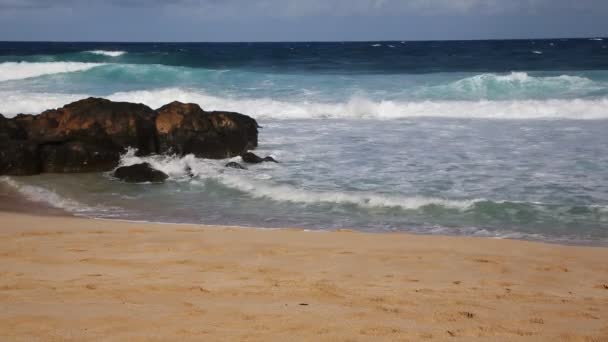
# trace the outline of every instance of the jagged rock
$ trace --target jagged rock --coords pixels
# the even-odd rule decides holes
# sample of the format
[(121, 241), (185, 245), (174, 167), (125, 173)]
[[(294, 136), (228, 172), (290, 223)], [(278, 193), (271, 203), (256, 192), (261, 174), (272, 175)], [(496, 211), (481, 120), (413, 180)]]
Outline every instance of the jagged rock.
[(197, 157), (219, 159), (233, 157), (257, 146), (258, 125), (254, 119), (241, 114), (229, 112), (205, 112), (198, 105), (175, 102), (162, 107), (157, 112), (142, 104), (115, 102), (98, 98), (88, 98), (67, 105), (58, 109), (48, 110), (38, 115), (19, 115), (9, 120), (0, 114), (0, 174), (27, 175), (45, 172), (61, 173), (74, 172), (98, 172), (111, 170), (117, 166), (121, 155), (128, 148), (135, 148), (139, 156), (161, 153), (193, 154)]
[(45, 144), (41, 145), (40, 152), (41, 172), (46, 173), (68, 173), (108, 171), (114, 169), (120, 160), (120, 155), (123, 150), (112, 145), (96, 144), (75, 141), (55, 144)]
[(27, 136), (25, 132), (14, 120), (5, 118), (1, 113), (0, 116), (0, 142), (10, 140), (26, 140)]
[(38, 146), (27, 141), (19, 140), (0, 140), (0, 175), (5, 175), (22, 176), (39, 174), (41, 171), (41, 166), (39, 158), (39, 153)]
[(226, 164), (225, 167), (230, 168), (238, 169), (247, 170), (247, 168), (236, 162), (230, 162)]
[(0, 175), (33, 175), (41, 172), (41, 168), (38, 153), (38, 145), (27, 141), (23, 135), (23, 131), (12, 121), (0, 114)]
[(251, 152), (247, 152), (243, 154), (242, 153), (241, 158), (242, 160), (247, 163), (254, 164), (265, 162), (272, 162), (279, 163), (275, 159), (269, 156), (262, 158)]
[(161, 183), (165, 181), (168, 177), (168, 175), (161, 171), (155, 169), (148, 163), (142, 163), (129, 166), (121, 167), (117, 168), (113, 173), (114, 177), (126, 182), (131, 183), (143, 183), (147, 182), (156, 183)]
[(114, 102), (99, 98), (90, 98), (77, 101), (55, 110), (48, 110), (36, 116), (28, 115), (17, 116), (15, 120), (27, 133), (27, 139), (40, 144), (72, 142), (76, 141), (93, 145), (112, 146), (116, 149), (123, 150), (128, 147), (136, 148), (139, 155), (146, 155), (157, 152), (156, 135), (154, 121), (157, 113), (145, 105), (123, 102)]
[(156, 128), (158, 135), (159, 153), (176, 153), (180, 155), (193, 154), (197, 157), (215, 159), (231, 158), (257, 146), (257, 123), (254, 119), (238, 113), (228, 112), (205, 112), (196, 104), (186, 104), (179, 102), (174, 102), (157, 109), (158, 115), (156, 119)]

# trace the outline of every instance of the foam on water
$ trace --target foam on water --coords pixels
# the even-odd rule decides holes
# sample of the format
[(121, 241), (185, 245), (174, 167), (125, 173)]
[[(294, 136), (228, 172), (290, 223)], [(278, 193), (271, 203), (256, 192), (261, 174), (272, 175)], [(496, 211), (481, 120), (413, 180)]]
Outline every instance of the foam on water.
[(101, 216), (111, 217), (113, 215), (104, 215), (104, 213), (115, 212), (121, 210), (117, 208), (107, 208), (103, 206), (89, 206), (69, 198), (64, 197), (53, 191), (47, 188), (25, 184), (7, 176), (0, 177), (0, 182), (12, 188), (29, 200), (46, 204), (56, 208), (64, 210), (75, 215), (96, 217)]
[(86, 51), (86, 53), (94, 54), (97, 55), (101, 55), (111, 57), (118, 57), (123, 55), (127, 53), (126, 51), (116, 51), (96, 50), (92, 50), (90, 51)]
[(0, 82), (12, 80), (17, 80), (30, 78), (53, 74), (75, 72), (88, 70), (102, 65), (104, 64), (96, 63), (68, 62), (49, 62), (45, 63), (29, 62), (6, 62), (4, 63), (0, 63)]
[(598, 82), (586, 77), (566, 75), (552, 76), (532, 76), (524, 72), (513, 72), (509, 74), (499, 74), (485, 73), (469, 77), (443, 85), (419, 87), (410, 92), (421, 98), (433, 98), (442, 97), (448, 99), (464, 99), (468, 100), (491, 99), (507, 100), (532, 99), (541, 97), (560, 98), (588, 94), (606, 89), (606, 84)]
[[(206, 110), (224, 110), (242, 112), (259, 119), (271, 118), (276, 119), (311, 119), (334, 118), (365, 119), (395, 119), (421, 117), (496, 119), (567, 119), (590, 120), (608, 118), (608, 98), (588, 99), (571, 99), (475, 101), (398, 101), (384, 100), (378, 101), (356, 96), (345, 102), (334, 103), (299, 101), (291, 102), (269, 98), (238, 98), (213, 96), (199, 90), (171, 88), (167, 89), (124, 92), (115, 93), (105, 97), (111, 100), (143, 103), (153, 108), (157, 108), (173, 101), (189, 102), (196, 103)], [(54, 108), (91, 95), (85, 94), (67, 94), (45, 93), (0, 92), (3, 101), (0, 105), (0, 112), (10, 117), (20, 113), (38, 113), (50, 108)]]
[(240, 175), (244, 172), (224, 169), (222, 162), (198, 159), (191, 155), (183, 157), (167, 156), (137, 157), (131, 148), (121, 159), (120, 166), (126, 166), (144, 162), (150, 163), (153, 167), (166, 173), (174, 180), (182, 179), (187, 176), (185, 171), (188, 166), (193, 175), (199, 179), (216, 181), (227, 187), (243, 192), (254, 198), (264, 198), (276, 201), (311, 204), (325, 203), (348, 204), (371, 208), (376, 207), (399, 208), (407, 210), (414, 210), (433, 205), (452, 209), (465, 210), (481, 200), (477, 199), (471, 200), (452, 200), (437, 198), (415, 197), (409, 197), (375, 193), (326, 191), (315, 191), (303, 190), (287, 184), (275, 184), (268, 180), (257, 179), (250, 173), (246, 172), (246, 175)]

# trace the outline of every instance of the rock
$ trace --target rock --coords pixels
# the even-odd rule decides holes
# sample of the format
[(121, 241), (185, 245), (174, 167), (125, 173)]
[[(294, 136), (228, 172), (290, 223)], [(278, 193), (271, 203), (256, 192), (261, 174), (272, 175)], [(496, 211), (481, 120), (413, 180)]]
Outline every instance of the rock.
[(5, 118), (1, 113), (0, 116), (0, 142), (10, 140), (26, 140), (27, 136), (25, 132), (14, 120)]
[(41, 169), (39, 158), (39, 152), (37, 144), (32, 143), (27, 141), (20, 127), (13, 121), (6, 118), (0, 114), (0, 175), (32, 175), (40, 173)]
[(47, 144), (41, 145), (40, 154), (41, 172), (46, 173), (68, 173), (109, 171), (115, 168), (119, 161), (122, 149), (112, 145), (96, 144), (75, 141), (55, 144)]
[(269, 156), (262, 158), (251, 152), (247, 152), (243, 154), (242, 153), (241, 158), (242, 160), (247, 163), (254, 164), (265, 162), (273, 162), (278, 163), (275, 159)]
[(110, 146), (117, 150), (123, 150), (129, 147), (136, 148), (139, 155), (146, 155), (157, 152), (155, 124), (156, 112), (144, 105), (122, 102), (114, 102), (99, 98), (90, 98), (78, 101), (55, 110), (48, 110), (36, 116), (26, 115), (19, 116), (14, 119), (27, 131), (27, 139), (42, 144), (52, 143), (79, 142), (90, 145), (99, 145)]
[(263, 162), (269, 162), (280, 163), (274, 159), (274, 158), (270, 156), (266, 156), (268, 157), (263, 158)]
[(254, 119), (238, 113), (228, 112), (205, 112), (196, 104), (186, 104), (179, 102), (174, 102), (157, 109), (158, 115), (156, 119), (156, 128), (158, 136), (159, 153), (176, 153), (180, 155), (193, 154), (197, 157), (215, 159), (231, 158), (257, 146), (257, 123)]
[(130, 183), (145, 183), (143, 182), (161, 183), (165, 181), (168, 177), (168, 175), (161, 171), (155, 169), (148, 163), (142, 163), (129, 166), (121, 167), (118, 168), (114, 171), (113, 176), (123, 181)]
[(175, 102), (162, 107), (157, 112), (142, 104), (115, 102), (98, 98), (88, 98), (67, 105), (58, 109), (48, 110), (38, 115), (19, 115), (9, 120), (0, 114), (0, 174), (27, 175), (45, 172), (60, 173), (109, 171), (117, 166), (121, 155), (129, 148), (137, 149), (136, 155), (141, 156), (159, 153), (193, 154), (198, 157), (218, 159), (234, 157), (257, 147), (258, 126), (255, 120), (242, 114), (230, 112), (205, 112), (198, 105)]
[(247, 168), (236, 162), (230, 162), (226, 164), (225, 167), (230, 168), (238, 169), (247, 170)]
[(189, 166), (187, 166), (185, 170), (185, 171), (188, 176), (188, 177), (193, 178), (195, 176), (191, 167)]
[[(146, 155), (157, 152), (156, 135), (154, 121), (156, 114), (152, 109), (140, 104), (117, 102), (96, 98), (89, 98), (69, 104), (59, 109), (46, 111), (38, 115), (19, 115), (13, 119), (0, 118), (0, 141), (4, 141), (4, 147), (0, 146), (0, 153), (7, 159), (14, 160), (9, 163), (4, 161), (0, 174), (34, 174), (42, 172), (62, 173), (71, 172), (96, 172), (112, 170), (117, 165), (121, 154), (129, 147), (138, 149), (138, 155)], [(31, 161), (22, 160), (27, 156)], [(21, 160), (20, 164), (16, 164), (15, 160)]]
[(22, 176), (39, 174), (41, 171), (41, 166), (39, 158), (39, 150), (37, 145), (21, 140), (0, 140), (0, 175)]

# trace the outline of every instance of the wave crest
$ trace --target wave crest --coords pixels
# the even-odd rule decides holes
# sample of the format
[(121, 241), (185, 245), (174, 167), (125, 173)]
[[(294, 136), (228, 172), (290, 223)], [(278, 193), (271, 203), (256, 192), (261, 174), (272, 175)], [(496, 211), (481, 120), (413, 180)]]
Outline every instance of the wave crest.
[[(225, 110), (241, 112), (259, 119), (313, 119), (334, 118), (357, 119), (394, 119), (424, 117), (517, 120), (528, 119), (562, 119), (595, 120), (608, 118), (608, 98), (590, 99), (507, 100), (447, 101), (391, 101), (387, 100), (377, 101), (362, 97), (354, 97), (345, 102), (327, 103), (321, 102), (295, 101), (290, 102), (266, 98), (255, 99), (213, 96), (201, 91), (176, 88), (167, 89), (123, 92), (115, 93), (105, 97), (111, 100), (143, 103), (153, 108), (157, 108), (173, 101), (190, 102), (196, 103), (206, 110)], [(0, 97), (4, 100), (0, 104), (0, 113), (11, 116), (21, 113), (39, 113), (47, 109), (58, 107), (91, 95), (83, 94), (71, 94), (0, 92)]]
[(601, 119), (608, 118), (608, 99), (585, 99), (563, 100), (559, 99), (543, 100), (510, 100), (498, 101), (482, 100), (474, 101), (450, 100), (398, 101), (383, 100), (377, 101), (362, 97), (353, 97), (347, 101), (332, 103), (300, 101), (284, 101), (267, 98), (256, 99), (220, 97), (210, 95), (200, 91), (174, 88), (158, 90), (116, 93), (109, 96), (111, 100), (140, 102), (156, 108), (174, 100), (197, 103), (207, 110), (227, 110), (241, 112), (257, 118), (290, 119), (346, 118), (351, 119), (394, 119), (418, 117), (505, 119)]
[(0, 63), (0, 82), (12, 80), (17, 80), (37, 77), (47, 75), (83, 71), (88, 70), (105, 64), (100, 63), (67, 62), (66, 62), (7, 62), (3, 63)]
[(452, 209), (465, 210), (481, 200), (456, 200), (415, 196), (404, 196), (376, 193), (304, 190), (285, 184), (276, 184), (269, 180), (262, 180), (243, 175), (239, 175), (240, 171), (227, 170), (223, 165), (226, 161), (215, 161), (195, 158), (192, 154), (182, 157), (161, 155), (146, 157), (139, 157), (135, 155), (135, 150), (131, 149), (121, 157), (120, 166), (126, 166), (144, 162), (150, 163), (153, 167), (166, 173), (174, 180), (182, 180), (189, 179), (186, 168), (198, 179), (215, 181), (226, 187), (242, 192), (253, 198), (263, 198), (275, 201), (309, 204), (318, 204), (327, 203), (331, 204), (354, 205), (367, 208), (399, 208), (407, 210), (414, 210), (430, 206), (439, 206)]
[(103, 212), (110, 212), (120, 210), (119, 208), (113, 208), (113, 210), (100, 206), (91, 207), (69, 198), (64, 197), (53, 191), (42, 187), (24, 184), (17, 181), (9, 177), (3, 176), (5, 177), (0, 177), (0, 182), (1, 182), (15, 190), (29, 200), (35, 202), (43, 203), (51, 206), (55, 208), (62, 209), (73, 214), (87, 217), (91, 215), (95, 216)]
[(601, 84), (585, 77), (565, 75), (541, 77), (532, 76), (524, 72), (514, 72), (505, 75), (497, 74), (480, 74), (443, 85), (421, 87), (412, 91), (417, 98), (431, 98), (475, 100), (486, 99), (490, 100), (527, 99), (535, 98), (576, 97), (607, 89), (605, 84)]
[(90, 51), (86, 51), (86, 53), (94, 54), (97, 55), (101, 55), (111, 57), (118, 57), (123, 55), (127, 53), (126, 51), (117, 51), (97, 50), (92, 50)]

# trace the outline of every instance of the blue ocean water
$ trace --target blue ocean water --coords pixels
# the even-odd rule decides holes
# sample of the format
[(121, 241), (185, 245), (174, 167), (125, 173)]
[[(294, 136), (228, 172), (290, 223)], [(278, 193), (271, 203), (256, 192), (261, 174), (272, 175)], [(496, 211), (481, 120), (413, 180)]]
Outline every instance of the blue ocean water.
[[(259, 152), (282, 160), (280, 164), (252, 166), (249, 171), (224, 170), (225, 161), (208, 161), (189, 157), (157, 156), (145, 158), (172, 176), (165, 185), (126, 185), (111, 179), (108, 174), (60, 175), (2, 178), (2, 182), (35, 200), (48, 202), (80, 215), (166, 222), (183, 222), (319, 229), (351, 228), (376, 232), (393, 231), (520, 238), (571, 243), (608, 244), (608, 113), (608, 39), (570, 39), (497, 41), (281, 43), (84, 43), (0, 42), (0, 112), (9, 117), (21, 113), (36, 113), (89, 96), (144, 103), (154, 108), (175, 100), (198, 103), (206, 110), (234, 110), (256, 117), (262, 127)], [(121, 161), (127, 165), (141, 160), (128, 152)], [(190, 179), (183, 170), (189, 165), (196, 177)]]

